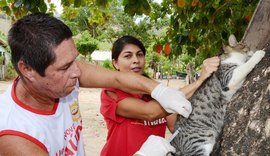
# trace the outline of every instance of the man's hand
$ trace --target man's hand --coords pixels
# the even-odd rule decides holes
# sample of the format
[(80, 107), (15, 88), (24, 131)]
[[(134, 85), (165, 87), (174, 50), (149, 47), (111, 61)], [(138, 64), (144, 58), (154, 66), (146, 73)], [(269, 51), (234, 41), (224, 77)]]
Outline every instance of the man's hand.
[(170, 88), (162, 84), (158, 84), (154, 89), (151, 94), (152, 97), (159, 102), (162, 107), (169, 113), (176, 113), (181, 115), (185, 117), (186, 118), (189, 116), (192, 111), (192, 108), (190, 103), (182, 92), (172, 88)]
[(212, 57), (204, 60), (203, 63), (202, 69), (200, 73), (200, 78), (198, 79), (202, 81), (202, 82), (206, 79), (214, 72), (217, 70), (220, 63), (220, 59), (216, 56), (214, 57)]
[(158, 136), (156, 136), (152, 135), (148, 137), (148, 138), (141, 147), (140, 150), (135, 153), (135, 156), (166, 156), (166, 154), (171, 152), (174, 153), (175, 153), (175, 148), (172, 146), (170, 144), (166, 139)]

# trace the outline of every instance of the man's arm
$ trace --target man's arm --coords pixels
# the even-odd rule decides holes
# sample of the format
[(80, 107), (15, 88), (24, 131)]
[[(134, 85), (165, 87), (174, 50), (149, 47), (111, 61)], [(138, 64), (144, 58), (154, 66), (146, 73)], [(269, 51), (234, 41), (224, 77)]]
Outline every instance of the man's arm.
[(108, 87), (117, 88), (130, 93), (150, 94), (153, 89), (158, 85), (158, 82), (132, 72), (121, 72), (109, 70), (101, 67), (86, 63), (81, 61), (77, 61), (77, 63), (81, 71), (81, 75), (79, 79), (80, 85), (81, 87), (94, 88), (106, 88)]
[(203, 62), (203, 64), (199, 79), (193, 83), (190, 84), (185, 86), (186, 87), (181, 88), (181, 90), (186, 96), (189, 99), (194, 93), (208, 77), (212, 75), (211, 74), (217, 70), (220, 62), (220, 59), (217, 57), (210, 57), (212, 58), (205, 59)]
[(30, 141), (24, 138), (17, 136), (9, 135), (5, 135), (0, 137), (0, 156), (20, 156), (24, 155), (31, 156), (48, 156), (48, 153), (41, 148), (37, 145)]
[(129, 93), (151, 94), (152, 97), (159, 102), (162, 107), (169, 113), (177, 113), (183, 115), (184, 117), (188, 117), (192, 110), (191, 104), (186, 98), (182, 92), (168, 87), (164, 85), (158, 83), (158, 82), (132, 72), (120, 72), (108, 70), (101, 67), (95, 66), (84, 62), (76, 61), (77, 64), (81, 71), (81, 74), (79, 78), (80, 85), (81, 87), (100, 88), (108, 88), (110, 87), (119, 89)]

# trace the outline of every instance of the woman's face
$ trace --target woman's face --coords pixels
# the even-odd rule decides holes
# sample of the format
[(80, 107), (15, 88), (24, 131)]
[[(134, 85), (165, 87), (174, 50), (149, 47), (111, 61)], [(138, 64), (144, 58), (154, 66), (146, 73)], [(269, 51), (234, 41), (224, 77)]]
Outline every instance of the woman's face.
[(137, 46), (133, 44), (127, 44), (123, 49), (120, 54), (118, 58), (118, 60), (113, 60), (113, 63), (116, 69), (124, 72), (131, 71), (136, 72), (134, 73), (142, 74), (144, 73), (145, 57), (143, 51)]

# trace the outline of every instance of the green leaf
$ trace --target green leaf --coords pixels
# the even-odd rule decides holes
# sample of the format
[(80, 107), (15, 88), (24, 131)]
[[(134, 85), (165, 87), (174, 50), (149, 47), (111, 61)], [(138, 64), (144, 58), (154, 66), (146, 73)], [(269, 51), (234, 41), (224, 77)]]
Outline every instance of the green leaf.
[(151, 11), (151, 8), (147, 0), (141, 0), (141, 7), (142, 13), (146, 14), (144, 15), (149, 15)]
[(216, 9), (217, 8), (221, 5), (219, 4), (221, 0), (214, 0), (212, 5), (214, 9), (215, 8)]
[(137, 15), (143, 15), (141, 14), (149, 15), (151, 11), (151, 8), (147, 0), (136, 0), (138, 1), (130, 0), (124, 0), (123, 3), (125, 5), (124, 10), (125, 13), (127, 13), (132, 16)]

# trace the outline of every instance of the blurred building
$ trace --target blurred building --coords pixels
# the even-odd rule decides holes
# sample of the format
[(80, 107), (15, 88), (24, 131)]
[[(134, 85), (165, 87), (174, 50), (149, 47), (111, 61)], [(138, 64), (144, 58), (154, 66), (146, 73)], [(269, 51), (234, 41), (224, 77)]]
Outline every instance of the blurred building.
[(100, 65), (103, 61), (107, 60), (111, 60), (111, 52), (107, 51), (94, 51), (91, 55), (91, 59), (95, 64)]

